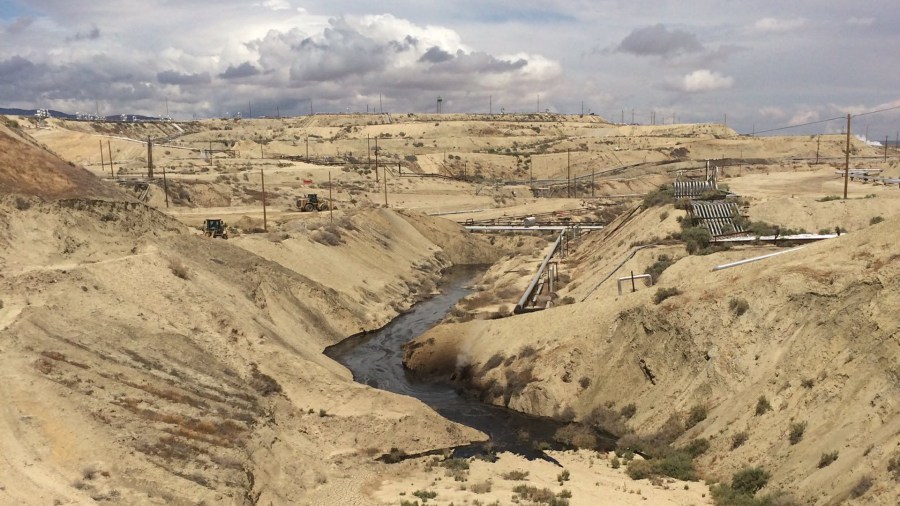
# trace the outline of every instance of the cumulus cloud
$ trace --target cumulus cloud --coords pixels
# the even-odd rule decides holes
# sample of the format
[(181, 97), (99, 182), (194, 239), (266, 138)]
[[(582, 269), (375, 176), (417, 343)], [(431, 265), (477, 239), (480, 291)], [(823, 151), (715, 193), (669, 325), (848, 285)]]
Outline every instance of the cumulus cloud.
[(86, 32), (78, 32), (73, 36), (68, 38), (69, 41), (95, 40), (100, 39), (100, 29), (96, 26), (92, 26), (92, 28)]
[(814, 110), (806, 110), (804, 111), (799, 111), (795, 113), (788, 123), (790, 125), (799, 125), (816, 121), (820, 120), (820, 115), (818, 111)]
[(701, 51), (703, 47), (696, 35), (686, 31), (677, 29), (669, 31), (662, 23), (644, 28), (636, 29), (622, 40), (617, 47), (617, 51), (642, 56), (670, 56)]
[(701, 69), (692, 72), (684, 76), (678, 83), (678, 88), (682, 91), (689, 93), (697, 93), (713, 91), (730, 88), (735, 83), (732, 77), (725, 76), (716, 72), (705, 69)]
[(765, 106), (758, 109), (759, 116), (766, 118), (775, 119), (779, 119), (784, 118), (787, 114), (782, 108), (773, 106)]
[(786, 32), (798, 29), (802, 27), (806, 24), (806, 20), (804, 18), (782, 19), (770, 17), (768, 17), (757, 20), (753, 26), (757, 31), (764, 32)]

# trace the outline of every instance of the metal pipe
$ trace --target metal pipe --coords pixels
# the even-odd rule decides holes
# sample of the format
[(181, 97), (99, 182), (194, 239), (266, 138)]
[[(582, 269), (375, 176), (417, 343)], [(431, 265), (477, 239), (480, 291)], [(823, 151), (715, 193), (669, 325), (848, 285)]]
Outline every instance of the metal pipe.
[(621, 295), (623, 294), (622, 289), (622, 282), (630, 280), (632, 281), (636, 279), (648, 279), (651, 284), (652, 282), (652, 276), (649, 274), (639, 274), (641, 275), (622, 277), (623, 278), (618, 278), (617, 282), (618, 294)]
[(792, 249), (781, 251), (760, 256), (729, 263), (720, 265), (713, 268), (712, 271), (716, 271), (738, 266), (745, 264), (750, 263), (769, 258), (787, 253), (796, 251), (804, 248), (807, 246), (800, 246)]
[(560, 247), (565, 231), (561, 231), (559, 236), (544, 259), (536, 274), (534, 276), (514, 309), (514, 313), (518, 314), (522, 313), (524, 309), (529, 297), (534, 290), (540, 279), (550, 260)]

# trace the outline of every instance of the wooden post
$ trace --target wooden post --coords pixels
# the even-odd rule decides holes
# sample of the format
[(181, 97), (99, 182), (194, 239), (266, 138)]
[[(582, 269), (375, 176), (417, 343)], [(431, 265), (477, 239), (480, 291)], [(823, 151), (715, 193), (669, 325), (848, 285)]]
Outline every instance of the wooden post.
[(153, 180), (153, 171), (152, 148), (152, 138), (148, 137), (147, 145), (148, 149), (148, 157), (147, 161), (148, 165), (148, 178)]
[(162, 168), (163, 170), (164, 190), (166, 206), (168, 208), (169, 206), (168, 191), (166, 173), (165, 166), (164, 164)]
[[(383, 177), (385, 206), (387, 209), (388, 205), (387, 182), (387, 167), (385, 167)], [(377, 160), (376, 162), (376, 174), (377, 172)]]
[(100, 144), (101, 164), (101, 171), (105, 171), (105, 166), (104, 155), (102, 147), (102, 140), (99, 140)]
[[(110, 165), (111, 177), (115, 178), (114, 172), (114, 168), (112, 152), (111, 151), (111, 143), (109, 140), (108, 143), (109, 161)], [(101, 152), (102, 150), (102, 141), (101, 143)]]
[(636, 292), (636, 288), (634, 280), (634, 274), (632, 269), (631, 274), (631, 276), (632, 292)]
[(266, 201), (266, 195), (264, 177), (264, 173), (263, 168), (260, 168), (261, 177), (262, 193), (263, 216), (264, 222), (264, 231), (268, 232), (267, 231), (267, 224)]
[(329, 184), (329, 199), (328, 204), (330, 215), (330, 222), (333, 223), (333, 211), (332, 188), (332, 184), (331, 173), (329, 170), (329, 180), (328, 178)]
[(367, 147), (368, 169), (371, 170), (372, 161), (371, 160), (371, 153), (370, 136), (371, 135), (367, 134)]
[(849, 170), (850, 148), (851, 115), (847, 114), (847, 119), (846, 147), (845, 158), (845, 167), (844, 190), (843, 197), (846, 201), (848, 193)]
[(571, 180), (570, 159), (570, 152), (568, 148), (567, 151), (567, 197), (571, 197)]
[(818, 165), (819, 161), (820, 146), (821, 136), (818, 136), (817, 139), (817, 145), (816, 158), (815, 165)]
[(376, 183), (380, 182), (379, 181), (378, 170), (378, 138), (376, 135), (375, 140), (375, 171)]

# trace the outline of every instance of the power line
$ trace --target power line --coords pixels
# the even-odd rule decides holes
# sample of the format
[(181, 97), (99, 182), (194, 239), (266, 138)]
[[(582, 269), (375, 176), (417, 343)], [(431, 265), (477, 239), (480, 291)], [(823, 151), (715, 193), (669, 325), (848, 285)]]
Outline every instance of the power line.
[[(753, 135), (796, 128), (828, 122), (836, 120), (842, 120), (846, 118), (842, 116), (843, 117), (837, 117), (805, 123), (770, 129), (760, 131), (756, 131)], [(892, 107), (886, 108), (850, 115), (854, 117), (870, 115), (900, 109), (900, 106), (894, 106)]]

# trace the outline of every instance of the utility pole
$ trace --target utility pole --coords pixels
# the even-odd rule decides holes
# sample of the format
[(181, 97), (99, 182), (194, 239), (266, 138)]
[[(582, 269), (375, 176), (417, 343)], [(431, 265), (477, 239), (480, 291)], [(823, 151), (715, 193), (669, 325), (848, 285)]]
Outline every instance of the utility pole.
[(367, 134), (367, 159), (368, 169), (371, 170), (371, 163), (372, 165), (371, 157), (371, 153), (370, 136), (371, 135)]
[(263, 168), (260, 168), (261, 179), (262, 193), (263, 216), (264, 222), (264, 231), (268, 232), (267, 231), (267, 223), (266, 200), (266, 193), (265, 188), (264, 173)]
[(307, 133), (306, 140), (306, 161), (309, 162), (309, 136)]
[(385, 208), (388, 208), (388, 203), (387, 182), (387, 167), (385, 167), (383, 176), (384, 192)]
[[(102, 140), (100, 140), (100, 144), (101, 164), (101, 171), (105, 171), (104, 153), (102, 147)], [(112, 172), (111, 170), (111, 174), (112, 176)]]
[(817, 145), (816, 158), (815, 165), (818, 165), (819, 161), (820, 146), (821, 136), (817, 136)]
[(845, 167), (844, 190), (843, 197), (846, 201), (848, 192), (849, 170), (850, 148), (851, 115), (849, 113), (847, 116), (846, 149), (845, 154)]
[[(111, 144), (109, 140), (108, 143), (108, 148), (109, 158), (111, 177), (115, 178), (114, 171), (113, 157), (112, 155), (111, 148)], [(102, 140), (101, 142), (101, 153), (102, 151)]]
[(375, 140), (375, 171), (376, 183), (380, 182), (379, 181), (378, 170), (378, 150), (379, 152), (378, 143), (378, 138), (376, 135)]
[[(382, 96), (383, 95), (379, 94), (379, 106), (380, 114), (383, 114), (383, 109)], [(376, 170), (377, 168), (377, 161), (376, 163)], [(376, 171), (377, 173), (377, 170)]]
[(568, 148), (567, 151), (567, 197), (571, 197), (571, 177), (570, 156), (570, 152)]
[(887, 158), (887, 151), (888, 141), (888, 137), (887, 134), (885, 138), (884, 151), (884, 162), (886, 162)]

